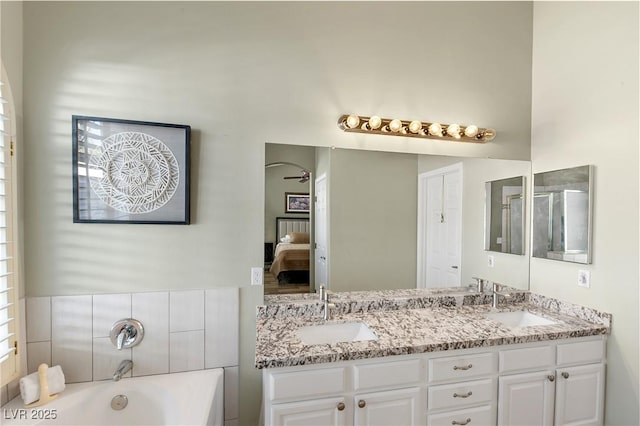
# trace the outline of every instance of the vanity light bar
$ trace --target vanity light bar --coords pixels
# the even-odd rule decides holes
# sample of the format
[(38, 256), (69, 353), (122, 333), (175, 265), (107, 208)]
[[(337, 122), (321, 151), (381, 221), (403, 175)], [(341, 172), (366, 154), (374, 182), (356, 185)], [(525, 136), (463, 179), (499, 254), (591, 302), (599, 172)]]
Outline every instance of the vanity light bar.
[(338, 121), (338, 125), (343, 131), (351, 132), (377, 134), (435, 139), (466, 142), (484, 143), (493, 140), (496, 134), (495, 129), (485, 128), (479, 128), (474, 125), (462, 126), (458, 124), (446, 124), (422, 122), (418, 120), (409, 121), (405, 120), (381, 118), (377, 116), (370, 117), (354, 115), (342, 115)]

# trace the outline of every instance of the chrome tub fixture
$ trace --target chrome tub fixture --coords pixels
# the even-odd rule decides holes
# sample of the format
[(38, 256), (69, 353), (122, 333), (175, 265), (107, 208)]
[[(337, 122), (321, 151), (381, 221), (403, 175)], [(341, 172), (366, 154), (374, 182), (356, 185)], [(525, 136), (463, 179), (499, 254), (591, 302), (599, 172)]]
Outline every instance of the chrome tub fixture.
[(496, 135), (495, 129), (485, 128), (480, 128), (474, 125), (468, 125), (464, 126), (456, 123), (449, 124), (445, 124), (434, 122), (422, 122), (418, 120), (409, 121), (405, 120), (382, 118), (378, 116), (374, 116), (342, 115), (338, 120), (338, 127), (347, 132), (366, 133), (399, 136), (414, 137), (434, 139), (467, 142), (484, 143), (493, 140)]

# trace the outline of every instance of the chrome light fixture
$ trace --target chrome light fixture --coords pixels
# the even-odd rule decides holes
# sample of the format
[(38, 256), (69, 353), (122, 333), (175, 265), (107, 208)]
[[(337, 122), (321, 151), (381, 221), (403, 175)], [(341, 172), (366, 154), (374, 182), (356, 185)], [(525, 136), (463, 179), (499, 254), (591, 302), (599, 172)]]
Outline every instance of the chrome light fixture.
[(456, 123), (448, 124), (433, 122), (422, 122), (418, 120), (407, 121), (406, 120), (381, 118), (377, 116), (370, 117), (354, 115), (342, 115), (338, 121), (338, 127), (347, 132), (379, 134), (411, 137), (415, 137), (466, 142), (484, 143), (494, 139), (496, 134), (495, 129), (485, 128), (480, 128), (474, 125), (470, 125), (464, 126)]

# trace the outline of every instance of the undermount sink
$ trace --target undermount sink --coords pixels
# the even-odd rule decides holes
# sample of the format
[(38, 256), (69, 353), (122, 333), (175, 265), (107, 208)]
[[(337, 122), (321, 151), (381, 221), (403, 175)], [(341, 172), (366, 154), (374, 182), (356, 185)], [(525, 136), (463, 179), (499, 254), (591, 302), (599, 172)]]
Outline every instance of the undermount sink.
[(349, 323), (333, 323), (300, 327), (297, 330), (297, 334), (304, 344), (310, 345), (319, 344), (330, 344), (342, 342), (349, 342), (375, 340), (379, 337), (365, 324), (360, 322), (351, 322)]
[(539, 326), (556, 324), (557, 322), (531, 313), (527, 311), (516, 311), (512, 312), (500, 312), (487, 314), (484, 316), (508, 326), (515, 327), (520, 327)]

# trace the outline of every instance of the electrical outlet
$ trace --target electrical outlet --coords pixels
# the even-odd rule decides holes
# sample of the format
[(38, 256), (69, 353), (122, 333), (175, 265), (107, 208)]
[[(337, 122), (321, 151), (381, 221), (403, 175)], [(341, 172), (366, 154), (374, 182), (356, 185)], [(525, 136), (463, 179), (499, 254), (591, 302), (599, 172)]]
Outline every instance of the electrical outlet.
[(251, 270), (251, 285), (263, 285), (263, 269), (259, 267), (252, 267)]
[(590, 288), (590, 271), (586, 270), (579, 270), (578, 273), (578, 286), (588, 288)]
[(488, 267), (489, 267), (493, 268), (495, 265), (495, 260), (493, 255), (488, 255)]

